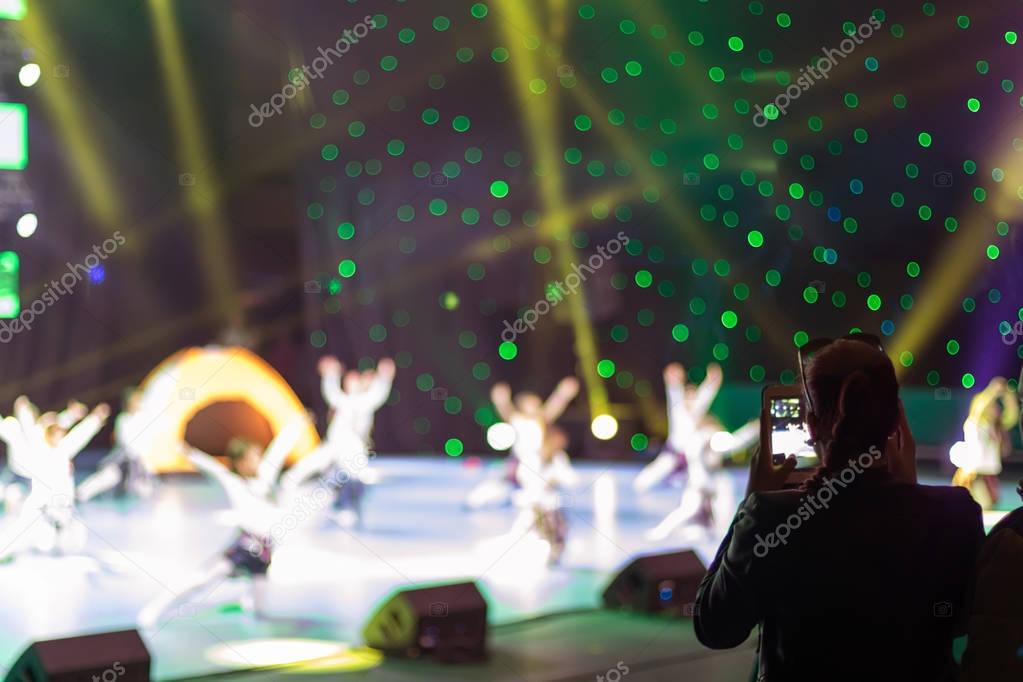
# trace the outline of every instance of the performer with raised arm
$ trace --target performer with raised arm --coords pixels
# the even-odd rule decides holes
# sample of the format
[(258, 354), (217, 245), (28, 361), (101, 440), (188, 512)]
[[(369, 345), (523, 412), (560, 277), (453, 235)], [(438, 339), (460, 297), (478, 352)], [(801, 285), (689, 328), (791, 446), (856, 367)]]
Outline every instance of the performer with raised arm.
[(325, 439), (321, 446), (301, 460), (282, 477), (281, 485), (286, 494), (292, 494), (302, 482), (316, 475), (325, 476), (338, 485), (334, 503), (334, 520), (344, 528), (352, 527), (361, 521), (361, 506), (366, 484), (372, 480), (368, 465), (374, 413), (387, 401), (395, 374), (395, 365), (389, 358), (381, 359), (376, 370), (364, 372), (351, 371), (344, 375), (342, 384), (343, 367), (336, 357), (326, 356), (320, 360), (321, 388), (324, 399), (331, 411)]
[(123, 411), (116, 417), (114, 427), (114, 450), (100, 461), (97, 471), (83, 481), (77, 488), (78, 502), (84, 502), (112, 490), (120, 497), (127, 495), (147, 497), (151, 494), (154, 486), (155, 476), (141, 456), (147, 449), (147, 430), (152, 421), (152, 415), (143, 409), (141, 393), (133, 386), (126, 391)]
[(513, 492), (521, 486), (520, 466), (532, 467), (534, 471), (539, 470), (541, 456), (546, 430), (564, 411), (579, 392), (579, 382), (573, 377), (565, 377), (558, 385), (545, 402), (536, 393), (524, 392), (516, 395), (513, 402), (510, 386), (503, 382), (494, 385), (491, 391), (491, 399), (500, 418), (511, 426), (515, 434), (515, 439), (508, 457), (504, 475), (498, 479), (488, 479), (476, 486), (467, 497), (466, 506), (471, 509), (476, 509), (507, 504), (511, 500)]
[(1010, 452), (1011, 444), (1009, 432), (1020, 420), (1020, 406), (1018, 397), (1009, 387), (1005, 378), (995, 377), (989, 383), (987, 387), (972, 399), (967, 418), (963, 426), (964, 436), (964, 446), (952, 449), (951, 458), (957, 469), (953, 477), (952, 485), (967, 488), (981, 507), (988, 510), (998, 502), (1000, 485), (998, 477), (1002, 470), (1002, 458)]
[(303, 417), (290, 421), (264, 450), (257, 445), (237, 438), (227, 446), (232, 469), (228, 470), (211, 455), (193, 448), (188, 458), (197, 469), (219, 483), (227, 495), (239, 532), (235, 541), (212, 566), (147, 604), (138, 617), (139, 626), (153, 630), (172, 610), (181, 607), (206, 588), (232, 577), (250, 578), (249, 591), (242, 606), (257, 615), (263, 614), (267, 577), (274, 547), (274, 533), (288, 509), (272, 500), (278, 475), (286, 458), (300, 438), (307, 419)]
[[(720, 469), (724, 457), (740, 450), (757, 438), (757, 421), (751, 421), (732, 434), (725, 432), (720, 422), (709, 413), (709, 409), (722, 385), (723, 375), (721, 368), (715, 362), (708, 365), (706, 378), (697, 386), (685, 383), (685, 370), (676, 362), (665, 369), (665, 377), (668, 406), (669, 435), (665, 450), (659, 457), (685, 454), (687, 477), (678, 508), (669, 514), (659, 525), (647, 533), (648, 539), (663, 540), (676, 528), (692, 521), (709, 528), (713, 522), (712, 503), (714, 495), (713, 473)], [(667, 466), (654, 467), (659, 460), (655, 459), (637, 478), (634, 485), (638, 490), (646, 490), (671, 473)]]
[(101, 429), (109, 415), (109, 406), (101, 404), (68, 431), (56, 419), (44, 426), (34, 418), (35, 412), (27, 399), (22, 396), (15, 402), (15, 410), (22, 433), (24, 457), (19, 450), (17, 457), (18, 467), (27, 474), (31, 482), (31, 490), (16, 521), (0, 533), (0, 549), (7, 558), (28, 545), (38, 550), (60, 554), (79, 552), (85, 545), (85, 527), (74, 516), (74, 459)]

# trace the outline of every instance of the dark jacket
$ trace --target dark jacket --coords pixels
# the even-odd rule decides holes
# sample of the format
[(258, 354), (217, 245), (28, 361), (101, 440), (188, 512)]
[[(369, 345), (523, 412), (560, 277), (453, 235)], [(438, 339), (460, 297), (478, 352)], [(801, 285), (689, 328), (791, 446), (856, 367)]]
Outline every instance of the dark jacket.
[(976, 576), (968, 623), (968, 646), (963, 657), (962, 682), (1018, 682), (1023, 679), (1023, 589), (1019, 586), (1023, 575), (1023, 508), (1019, 508), (1005, 517), (992, 529), (984, 543), (977, 563)]
[(752, 494), (743, 502), (699, 589), (695, 619), (696, 637), (709, 648), (730, 648), (742, 643), (755, 625), (761, 625), (759, 679), (771, 682), (877, 682), (942, 681), (954, 678), (951, 640), (965, 629), (964, 598), (983, 535), (981, 511), (965, 489), (914, 485), (897, 482), (885, 471), (866, 470), (844, 484), (836, 480), (814, 493), (793, 490)]

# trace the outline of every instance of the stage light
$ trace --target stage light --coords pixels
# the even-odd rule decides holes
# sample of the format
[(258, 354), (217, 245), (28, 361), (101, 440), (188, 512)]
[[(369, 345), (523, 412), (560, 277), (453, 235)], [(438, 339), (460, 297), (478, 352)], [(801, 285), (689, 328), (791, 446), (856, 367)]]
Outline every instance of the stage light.
[(378, 665), (382, 657), (378, 654), (369, 650), (351, 649), (346, 644), (312, 639), (283, 639), (269, 638), (244, 641), (237, 641), (218, 645), (208, 650), (206, 654), (207, 659), (219, 665), (231, 668), (245, 668), (284, 665), (317, 661), (329, 657), (340, 665), (342, 658), (349, 665), (343, 665), (338, 669), (351, 670), (363, 670)]
[(495, 450), (501, 451), (510, 449), (515, 441), (515, 430), (511, 425), (503, 422), (499, 422), (487, 428), (486, 437), (489, 447)]
[(33, 213), (26, 213), (19, 218), (16, 225), (16, 230), (18, 235), (24, 238), (30, 237), (36, 232), (38, 225), (38, 217)]
[(39, 81), (41, 74), (41, 69), (39, 65), (35, 63), (28, 63), (21, 67), (19, 71), (19, 81), (22, 86), (27, 87), (32, 87)]
[(591, 431), (596, 438), (603, 440), (609, 440), (615, 436), (618, 430), (618, 422), (614, 417), (608, 414), (602, 414), (594, 418), (591, 425)]

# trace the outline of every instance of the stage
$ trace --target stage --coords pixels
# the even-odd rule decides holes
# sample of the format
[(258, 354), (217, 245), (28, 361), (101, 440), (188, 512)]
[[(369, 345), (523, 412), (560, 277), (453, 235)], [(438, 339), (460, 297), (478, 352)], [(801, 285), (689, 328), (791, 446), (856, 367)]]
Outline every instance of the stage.
[[(623, 661), (638, 679), (677, 679), (682, 669), (690, 679), (746, 680), (752, 651), (712, 652), (699, 647), (689, 622), (598, 611), (600, 592), (615, 573), (638, 554), (691, 547), (707, 562), (729, 524), (745, 482), (745, 471), (731, 468), (717, 476), (714, 531), (685, 528), (663, 543), (645, 540), (644, 532), (658, 523), (679, 502), (679, 488), (665, 486), (638, 497), (630, 487), (640, 463), (578, 463), (581, 485), (566, 496), (570, 530), (562, 566), (547, 568), (543, 545), (531, 536), (508, 536), (516, 511), (510, 508), (466, 512), (462, 502), (474, 484), (501, 471), (501, 461), (440, 457), (378, 457), (373, 465), (380, 479), (368, 492), (363, 527), (348, 531), (319, 515), (285, 536), (271, 569), (265, 618), (256, 618), (238, 606), (245, 592), (241, 582), (226, 581), (146, 635), (158, 680), (193, 678), (304, 661), (288, 670), (304, 673), (350, 671), (353, 677), (393, 680), (418, 678), (540, 680), (592, 679)], [(131, 627), (144, 603), (200, 570), (236, 536), (225, 496), (215, 484), (198, 476), (167, 477), (150, 501), (103, 499), (82, 506), (79, 514), (90, 530), (87, 552), (103, 560), (104, 567), (81, 557), (22, 556), (0, 567), (0, 661), (7, 665), (33, 640)], [(381, 662), (375, 652), (359, 649), (361, 628), (378, 603), (398, 587), (456, 580), (477, 580), (490, 605), (492, 660), (484, 666), (451, 667), (415, 662)], [(1005, 483), (1003, 505), (1016, 506), (1012, 486)], [(264, 680), (280, 676), (283, 671), (251, 673)]]

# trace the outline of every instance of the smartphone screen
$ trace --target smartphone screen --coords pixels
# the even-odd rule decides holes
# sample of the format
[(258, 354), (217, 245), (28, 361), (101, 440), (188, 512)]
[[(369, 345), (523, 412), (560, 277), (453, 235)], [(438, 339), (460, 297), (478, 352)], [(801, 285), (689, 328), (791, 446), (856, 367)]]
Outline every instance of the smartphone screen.
[(771, 397), (770, 402), (771, 434), (771, 449), (773, 462), (779, 464), (789, 455), (796, 455), (798, 468), (804, 468), (817, 465), (817, 456), (810, 442), (810, 437), (804, 422), (800, 397)]

